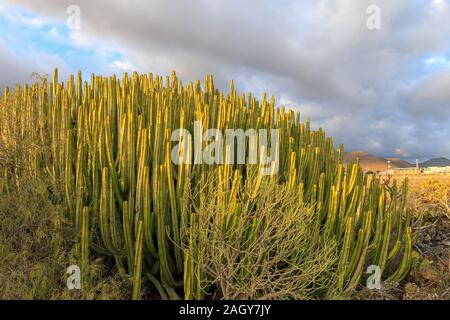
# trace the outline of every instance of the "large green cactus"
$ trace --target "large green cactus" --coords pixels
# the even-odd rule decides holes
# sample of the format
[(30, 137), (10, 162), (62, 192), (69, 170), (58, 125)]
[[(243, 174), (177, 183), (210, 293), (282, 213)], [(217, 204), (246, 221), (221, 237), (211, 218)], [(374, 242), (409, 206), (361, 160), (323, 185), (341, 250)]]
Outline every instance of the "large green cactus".
[[(246, 164), (226, 164), (222, 166), (190, 163), (174, 164), (171, 160), (171, 135), (174, 129), (183, 128), (194, 134), (194, 121), (201, 122), (203, 129), (279, 129), (279, 173), (270, 178), (297, 191), (299, 200), (313, 207), (319, 220), (314, 233), (326, 232), (334, 236), (340, 244), (341, 254), (337, 268), (339, 289), (350, 292), (356, 287), (366, 266), (373, 263), (380, 266), (385, 280), (398, 281), (406, 275), (411, 260), (412, 240), (410, 218), (405, 208), (406, 187), (388, 189), (373, 175), (370, 182), (357, 161), (346, 168), (342, 165), (343, 146), (335, 150), (332, 138), (327, 137), (322, 129), (312, 131), (309, 119), (301, 123), (300, 113), (275, 107), (275, 98), (268, 100), (265, 94), (260, 102), (250, 94), (239, 96), (231, 83), (230, 92), (226, 95), (215, 88), (212, 77), (206, 77), (203, 89), (199, 81), (184, 86), (174, 73), (165, 79), (152, 75), (125, 74), (122, 81), (114, 76), (107, 78), (92, 75), (89, 83), (83, 80), (79, 71), (76, 81), (72, 75), (67, 83), (59, 83), (57, 69), (49, 85), (46, 79), (31, 86), (16, 87), (14, 91), (4, 90), (0, 112), (12, 111), (13, 120), (21, 124), (21, 135), (37, 135), (43, 146), (49, 146), (50, 155), (46, 157), (35, 153), (35, 171), (42, 170), (51, 175), (55, 184), (64, 186), (66, 214), (73, 219), (75, 228), (86, 237), (86, 216), (89, 216), (90, 248), (102, 254), (113, 256), (120, 269), (134, 275), (135, 286), (134, 297), (138, 297), (140, 292), (139, 279), (143, 273), (164, 297), (175, 297), (173, 289), (184, 285), (186, 298), (202, 297), (201, 279), (194, 279), (196, 265), (184, 248), (188, 240), (180, 231), (181, 227), (192, 224), (189, 214), (192, 208), (203, 204), (207, 190), (206, 177), (217, 170), (220, 189), (229, 191), (229, 196), (221, 200), (239, 207), (238, 184), (245, 182), (254, 165)], [(187, 194), (193, 194), (190, 202), (180, 201)], [(236, 143), (233, 150), (223, 150), (237, 155)], [(262, 175), (254, 186), (256, 191), (260, 185)]]

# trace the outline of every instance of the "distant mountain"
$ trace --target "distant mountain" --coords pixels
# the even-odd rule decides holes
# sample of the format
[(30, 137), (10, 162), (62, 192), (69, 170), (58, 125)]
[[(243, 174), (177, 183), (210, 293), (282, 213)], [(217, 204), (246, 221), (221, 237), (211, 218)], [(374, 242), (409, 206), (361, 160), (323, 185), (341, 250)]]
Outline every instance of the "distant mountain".
[(348, 152), (344, 154), (343, 159), (345, 164), (352, 162), (359, 158), (361, 166), (364, 171), (371, 171), (375, 172), (380, 171), (386, 171), (388, 167), (388, 160), (390, 160), (390, 169), (412, 167), (413, 164), (403, 160), (396, 158), (385, 158), (379, 157), (372, 155), (367, 152), (363, 151), (354, 151), (352, 152)]
[(443, 167), (450, 166), (450, 160), (446, 158), (442, 157), (437, 158), (431, 159), (425, 162), (420, 164), (420, 167)]
[[(375, 172), (380, 171), (386, 171), (388, 166), (387, 162), (390, 161), (390, 169), (403, 168), (408, 168), (413, 167), (416, 165), (404, 160), (397, 158), (390, 157), (388, 158), (384, 158), (369, 154), (368, 152), (362, 151), (345, 152), (343, 158), (345, 164), (350, 163), (356, 160), (359, 157), (361, 166), (364, 171), (371, 171)], [(450, 166), (450, 160), (441, 156), (440, 158), (434, 158), (419, 164), (420, 168), (431, 167), (443, 167)]]
[(400, 168), (406, 168), (413, 167), (416, 165), (407, 161), (397, 158), (387, 158), (385, 159), (391, 161), (391, 167)]

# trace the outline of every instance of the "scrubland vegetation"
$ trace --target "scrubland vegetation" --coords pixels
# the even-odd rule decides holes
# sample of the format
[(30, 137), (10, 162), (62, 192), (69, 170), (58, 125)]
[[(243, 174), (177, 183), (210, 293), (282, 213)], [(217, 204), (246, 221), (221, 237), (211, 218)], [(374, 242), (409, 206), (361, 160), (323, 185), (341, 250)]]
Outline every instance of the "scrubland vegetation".
[[(5, 90), (0, 103), (0, 257), (0, 296), (4, 298), (47, 299), (319, 299), (344, 299), (357, 297), (365, 285), (366, 269), (369, 265), (379, 266), (384, 287), (396, 287), (425, 264), (416, 247), (422, 226), (407, 197), (408, 185), (403, 181), (388, 183), (365, 175), (357, 161), (345, 167), (342, 163), (343, 146), (337, 149), (323, 130), (312, 131), (308, 120), (302, 123), (299, 113), (275, 107), (275, 101), (264, 96), (260, 102), (251, 95), (238, 95), (232, 82), (228, 95), (216, 89), (211, 76), (206, 78), (203, 87), (200, 82), (183, 85), (174, 73), (169, 77), (134, 74), (123, 78), (92, 76), (89, 82), (83, 82), (81, 74), (62, 84), (55, 70), (52, 81), (42, 78), (34, 84)], [(261, 166), (252, 164), (228, 164), (214, 165), (189, 163), (175, 164), (171, 160), (171, 131), (182, 128), (192, 131), (194, 121), (201, 121), (205, 128), (280, 129), (279, 173), (271, 176), (261, 175)], [(70, 265), (81, 265), (83, 279), (81, 290), (67, 290), (65, 269)], [(439, 294), (447, 294), (445, 282)]]

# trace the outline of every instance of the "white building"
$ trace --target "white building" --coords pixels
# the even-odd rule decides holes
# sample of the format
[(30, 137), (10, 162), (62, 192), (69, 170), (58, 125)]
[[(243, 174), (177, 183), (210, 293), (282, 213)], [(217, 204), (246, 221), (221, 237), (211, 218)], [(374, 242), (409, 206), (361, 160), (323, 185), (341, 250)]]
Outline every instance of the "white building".
[(450, 175), (450, 166), (446, 166), (448, 167), (429, 167), (423, 168), (423, 173), (426, 174), (442, 174), (449, 173)]

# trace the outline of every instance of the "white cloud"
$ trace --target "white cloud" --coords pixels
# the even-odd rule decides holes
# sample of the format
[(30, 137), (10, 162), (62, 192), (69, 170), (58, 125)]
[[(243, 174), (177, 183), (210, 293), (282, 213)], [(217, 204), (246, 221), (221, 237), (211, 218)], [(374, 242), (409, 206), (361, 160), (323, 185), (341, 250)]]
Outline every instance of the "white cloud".
[(448, 6), (445, 0), (432, 0), (433, 3), (435, 7), (435, 10), (439, 13), (447, 12), (448, 10)]
[(43, 19), (37, 18), (29, 18), (23, 17), (22, 21), (24, 25), (26, 25), (35, 28), (40, 28), (45, 25), (45, 21)]
[(116, 68), (125, 71), (131, 71), (135, 69), (131, 63), (130, 62), (122, 61), (115, 61), (109, 66), (112, 68)]
[(424, 62), (427, 67), (450, 67), (450, 60), (448, 59), (444, 56), (432, 56), (430, 57), (425, 59)]
[(53, 27), (49, 30), (49, 34), (52, 38), (56, 39), (60, 39), (61, 37), (61, 35), (58, 28), (57, 27)]
[(399, 156), (404, 157), (406, 158), (410, 156), (407, 152), (405, 152), (401, 149), (400, 148), (396, 148), (395, 150), (395, 154)]
[(92, 45), (92, 41), (91, 40), (88, 36), (81, 32), (77, 30), (75, 31), (71, 31), (69, 35), (69, 40), (72, 42), (69, 44), (79, 47), (88, 47)]
[(35, 29), (39, 29), (46, 25), (46, 20), (42, 18), (38, 17), (30, 17), (25, 15), (18, 10), (9, 6), (0, 5), (0, 15), (8, 21), (16, 24), (21, 26)]

